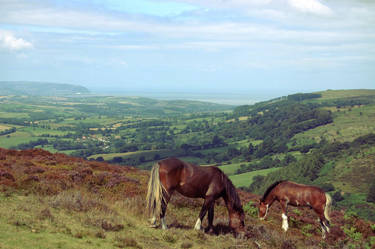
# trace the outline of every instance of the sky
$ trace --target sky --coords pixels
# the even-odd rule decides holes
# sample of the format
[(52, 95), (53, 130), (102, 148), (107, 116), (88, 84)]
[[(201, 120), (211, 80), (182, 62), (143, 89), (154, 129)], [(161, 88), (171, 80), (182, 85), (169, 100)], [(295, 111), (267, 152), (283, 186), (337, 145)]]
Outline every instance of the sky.
[(100, 92), (147, 92), (241, 94), (253, 94), (257, 92), (271, 92), (278, 96), (296, 92), (310, 92), (331, 89), (344, 89), (375, 88), (375, 2), (370, 0), (140, 0), (0, 0), (0, 81), (42, 81), (78, 84)]

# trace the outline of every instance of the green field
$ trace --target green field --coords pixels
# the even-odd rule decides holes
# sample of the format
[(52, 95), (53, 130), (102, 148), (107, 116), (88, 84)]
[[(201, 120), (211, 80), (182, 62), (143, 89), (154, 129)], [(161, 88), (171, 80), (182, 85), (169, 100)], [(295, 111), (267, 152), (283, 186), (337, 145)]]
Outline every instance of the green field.
[(241, 164), (244, 164), (242, 163), (232, 163), (234, 164), (230, 164), (219, 166), (219, 167), (224, 173), (228, 175), (232, 175), (236, 173), (237, 169), (239, 169)]
[(333, 123), (318, 127), (298, 134), (294, 137), (297, 141), (304, 139), (312, 139), (318, 142), (323, 138), (330, 141), (351, 141), (360, 136), (365, 135), (372, 132), (375, 133), (375, 124), (374, 120), (375, 114), (375, 105), (367, 105), (365, 106), (357, 106), (350, 108), (341, 108), (331, 107), (330, 109), (334, 114), (334, 121)]
[(165, 152), (165, 150), (150, 150), (146, 151), (137, 151), (133, 152), (117, 153), (99, 154), (93, 155), (88, 158), (91, 159), (95, 159), (98, 157), (103, 157), (104, 160), (111, 160), (116, 157), (127, 157), (133, 155), (144, 154), (148, 154), (152, 153), (153, 154)]
[(267, 169), (249, 172), (241, 174), (229, 176), (229, 177), (233, 183), (236, 187), (248, 187), (252, 182), (253, 177), (257, 175), (261, 175), (264, 176), (270, 173), (279, 169), (280, 168), (269, 168), (271, 169)]
[(10, 134), (6, 136), (0, 136), (0, 147), (5, 148), (10, 148), (13, 146), (15, 146), (22, 143), (27, 143), (31, 141), (34, 141), (38, 139), (37, 137), (33, 137), (27, 132), (21, 131), (17, 131), (17, 132)]
[(359, 89), (355, 90), (329, 90), (321, 92), (317, 92), (323, 95), (322, 96), (319, 100), (326, 100), (333, 99), (346, 98), (359, 97), (363, 97), (375, 95), (375, 90), (365, 89)]
[(6, 130), (10, 128), (11, 128), (13, 127), (8, 125), (2, 124), (0, 124), (0, 131)]

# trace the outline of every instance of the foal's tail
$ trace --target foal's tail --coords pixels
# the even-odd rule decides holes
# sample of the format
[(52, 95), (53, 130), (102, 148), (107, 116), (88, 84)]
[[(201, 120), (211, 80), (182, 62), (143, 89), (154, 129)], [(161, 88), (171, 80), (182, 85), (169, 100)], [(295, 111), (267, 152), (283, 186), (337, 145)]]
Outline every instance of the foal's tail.
[(165, 191), (164, 186), (161, 184), (159, 174), (159, 165), (157, 162), (153, 167), (151, 171), (150, 178), (148, 184), (148, 190), (146, 200), (146, 208), (148, 215), (155, 217), (159, 216), (161, 212), (161, 206), (164, 199), (164, 195), (163, 194)]
[(329, 224), (330, 220), (330, 215), (329, 217), (330, 210), (332, 203), (332, 199), (330, 195), (326, 193), (325, 194), (326, 198), (326, 202), (324, 210), (324, 214), (325, 218), (328, 222)]

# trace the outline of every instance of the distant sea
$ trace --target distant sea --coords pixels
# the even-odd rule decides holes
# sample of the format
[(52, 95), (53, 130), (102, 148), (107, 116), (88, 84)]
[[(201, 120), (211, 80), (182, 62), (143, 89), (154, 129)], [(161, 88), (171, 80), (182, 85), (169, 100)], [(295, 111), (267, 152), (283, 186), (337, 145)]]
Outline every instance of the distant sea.
[(284, 96), (295, 93), (296, 92), (284, 90), (260, 90), (237, 92), (181, 92), (145, 91), (123, 91), (125, 90), (113, 92), (107, 89), (104, 93), (101, 89), (89, 89), (94, 94), (106, 95), (125, 96), (133, 96), (142, 97), (165, 100), (189, 100), (209, 102), (220, 104), (237, 105), (251, 105), (255, 103), (268, 100), (279, 97)]

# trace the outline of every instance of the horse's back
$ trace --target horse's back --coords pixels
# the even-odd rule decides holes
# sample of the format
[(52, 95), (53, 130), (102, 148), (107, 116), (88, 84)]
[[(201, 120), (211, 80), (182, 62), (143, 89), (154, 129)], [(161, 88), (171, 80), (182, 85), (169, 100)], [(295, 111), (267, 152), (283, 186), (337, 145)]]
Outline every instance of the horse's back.
[(188, 176), (188, 175), (192, 176), (203, 175), (220, 175), (222, 171), (216, 167), (212, 166), (199, 166), (189, 163), (183, 161), (179, 159), (174, 157), (169, 157), (171, 158), (164, 159), (158, 162), (161, 171), (169, 172), (178, 170), (180, 171), (184, 171), (184, 174)]
[(209, 166), (197, 166), (180, 160), (176, 158), (169, 158), (159, 161), (160, 178), (164, 186), (167, 188), (176, 190), (182, 194), (189, 197), (203, 197), (215, 186), (220, 186), (220, 190), (222, 187), (222, 175), (221, 171), (217, 167)]
[(283, 184), (289, 185), (292, 189), (293, 188), (297, 189), (301, 191), (315, 192), (317, 194), (325, 194), (325, 192), (320, 188), (316, 186), (301, 184), (289, 181), (287, 181)]
[(290, 204), (301, 205), (311, 205), (314, 203), (325, 203), (326, 200), (325, 193), (321, 188), (314, 186), (312, 186), (301, 184), (296, 183), (288, 181), (284, 181), (286, 182), (283, 182), (278, 186), (280, 195), (283, 195), (289, 200)]

